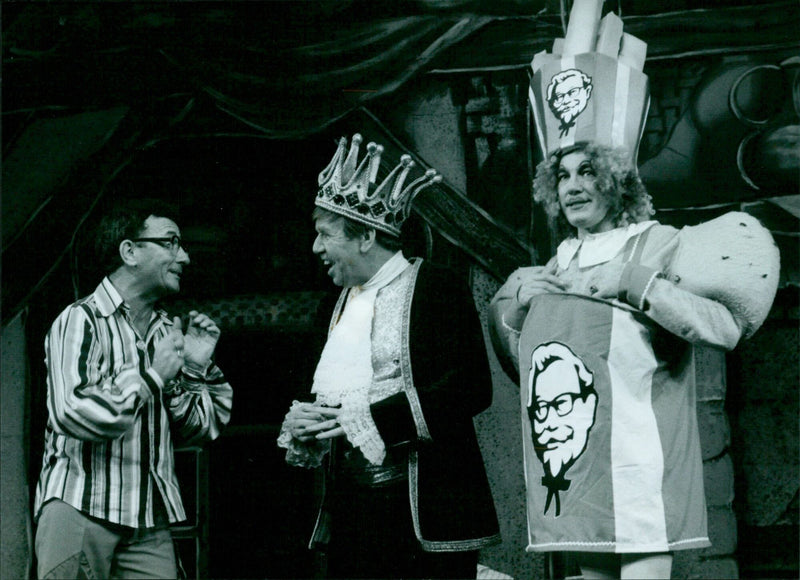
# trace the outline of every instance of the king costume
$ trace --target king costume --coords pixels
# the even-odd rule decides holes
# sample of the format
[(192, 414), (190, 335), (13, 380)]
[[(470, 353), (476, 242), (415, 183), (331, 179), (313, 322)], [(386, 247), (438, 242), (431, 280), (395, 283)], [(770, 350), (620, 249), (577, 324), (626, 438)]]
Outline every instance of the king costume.
[[(410, 554), (445, 553), (473, 552), (500, 541), (498, 522), (472, 419), (492, 403), (492, 384), (482, 329), (470, 291), (450, 271), (419, 259), (407, 260), (399, 250), (364, 285), (343, 289), (334, 308), (325, 345), (316, 370), (312, 391), (318, 404), (342, 408), (339, 422), (347, 437), (304, 443), (292, 437), (285, 423), (277, 444), (287, 449), (286, 461), (293, 466), (324, 467), (325, 490), (311, 544), (323, 548), (335, 559), (345, 553), (360, 574), (359, 561), (380, 561), (378, 565), (396, 574)], [(324, 192), (331, 175), (346, 167), (343, 141), (330, 168), (320, 176), (321, 190), (317, 205), (394, 235), (407, 215), (411, 195), (403, 191), (402, 183), (412, 165), (406, 156), (388, 179), (392, 195), (381, 198), (380, 192), (367, 199), (341, 194), (342, 184), (359, 180), (351, 154), (350, 174), (334, 179), (339, 186)], [(361, 203), (381, 204), (380, 209), (388, 208), (388, 224), (373, 218), (382, 211), (363, 212), (351, 211)], [(407, 188), (419, 189), (432, 180), (429, 172)], [(370, 144), (369, 157), (373, 164), (381, 152)], [(361, 138), (354, 136), (353, 143), (356, 148)], [(374, 185), (360, 190), (374, 192)]]

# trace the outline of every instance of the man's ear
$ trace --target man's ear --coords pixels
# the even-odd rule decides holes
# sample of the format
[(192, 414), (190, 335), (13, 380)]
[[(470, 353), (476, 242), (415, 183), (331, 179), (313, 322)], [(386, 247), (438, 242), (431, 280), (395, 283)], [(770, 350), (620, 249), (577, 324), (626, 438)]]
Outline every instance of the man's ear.
[(362, 253), (366, 253), (374, 246), (376, 238), (376, 229), (369, 229), (362, 235), (359, 248)]
[(133, 241), (127, 240), (123, 240), (120, 244), (118, 249), (120, 257), (123, 263), (128, 266), (136, 267), (137, 261), (134, 250), (136, 246)]

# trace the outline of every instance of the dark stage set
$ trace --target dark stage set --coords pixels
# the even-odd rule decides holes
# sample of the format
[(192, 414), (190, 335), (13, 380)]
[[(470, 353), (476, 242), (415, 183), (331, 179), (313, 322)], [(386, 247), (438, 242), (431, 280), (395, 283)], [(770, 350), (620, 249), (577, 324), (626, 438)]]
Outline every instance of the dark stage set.
[[(530, 177), (535, 161), (526, 111), (529, 59), (563, 33), (563, 14), (571, 2), (558, 0), (278, 1), (261, 2), (3, 2), (3, 124), (2, 263), (3, 349), (24, 356), (16, 375), (4, 373), (3, 422), (19, 426), (3, 434), (3, 558), (5, 570), (25, 570), (32, 560), (28, 512), (40, 467), (46, 411), (42, 337), (63, 307), (92, 291), (101, 279), (90, 257), (91, 231), (104, 209), (129, 196), (162, 197), (177, 203), (191, 259), (179, 295), (163, 305), (174, 314), (200, 307), (220, 323), (223, 333), (215, 357), (235, 391), (231, 425), (207, 448), (178, 451), (179, 475), (191, 519), (175, 530), (189, 577), (236, 578), (308, 578), (319, 570), (307, 544), (316, 517), (318, 481), (313, 472), (287, 466), (275, 440), (291, 400), (306, 398), (327, 327), (328, 302), (337, 292), (311, 250), (314, 234), (311, 218), (318, 173), (328, 163), (338, 137), (358, 131), (387, 145), (383, 173), (407, 152), (423, 167), (438, 166), (446, 180), (419, 197), (404, 240), (411, 253), (451, 266), (472, 284), (478, 306), (517, 267), (545, 261), (553, 250), (542, 217), (530, 204)], [(693, 577), (797, 577), (798, 530), (798, 254), (800, 106), (800, 7), (797, 2), (621, 0), (603, 6), (622, 15), (626, 28), (647, 43), (653, 99), (639, 157), (641, 172), (665, 224), (693, 224), (732, 209), (751, 212), (771, 230), (782, 253), (781, 281), (773, 312), (751, 344), (732, 354), (722, 366), (729, 386), (707, 411), (720, 425), (718, 457), (726, 456), (724, 479), (737, 499), (724, 498), (723, 547), (678, 564), (675, 569)], [(569, 571), (570, 562), (536, 560), (520, 547), (523, 524), (505, 513), (518, 510), (520, 472), (511, 484), (499, 473), (518, 464), (502, 441), (520, 438), (489, 415), (478, 422), (505, 540), (481, 561), (510, 575), (540, 578)], [(737, 122), (728, 109), (728, 91), (736, 78), (759, 65), (767, 76), (746, 79), (741, 106), (759, 119), (755, 124)], [(773, 438), (751, 436), (767, 424), (782, 432)], [(737, 149), (746, 137), (751, 145), (737, 168)], [(7, 486), (28, 489), (13, 500)], [(18, 403), (6, 403), (6, 392), (13, 387)], [(496, 392), (513, 391), (499, 377)], [(746, 180), (739, 169), (752, 160)]]

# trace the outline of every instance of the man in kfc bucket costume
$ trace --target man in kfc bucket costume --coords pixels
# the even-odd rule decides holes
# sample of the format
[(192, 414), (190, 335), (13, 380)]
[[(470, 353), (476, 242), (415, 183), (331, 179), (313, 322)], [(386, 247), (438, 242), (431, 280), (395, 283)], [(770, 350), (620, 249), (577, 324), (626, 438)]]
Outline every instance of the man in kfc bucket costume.
[(695, 404), (695, 344), (730, 350), (758, 329), (769, 311), (778, 283), (779, 255), (769, 232), (751, 215), (735, 211), (696, 226), (677, 229), (651, 220), (654, 209), (636, 169), (636, 153), (649, 102), (647, 77), (642, 72), (646, 46), (622, 31), (622, 21), (612, 13), (600, 20), (601, 1), (576, 0), (565, 39), (556, 41), (553, 54), (541, 53), (533, 58), (530, 101), (543, 161), (539, 164), (533, 186), (534, 200), (542, 204), (560, 246), (547, 265), (522, 268), (513, 273), (494, 298), (490, 310), (490, 330), (495, 348), (509, 373), (519, 377), (529, 533), (527, 551), (573, 551), (585, 578), (670, 578), (673, 551), (709, 547), (702, 465)]

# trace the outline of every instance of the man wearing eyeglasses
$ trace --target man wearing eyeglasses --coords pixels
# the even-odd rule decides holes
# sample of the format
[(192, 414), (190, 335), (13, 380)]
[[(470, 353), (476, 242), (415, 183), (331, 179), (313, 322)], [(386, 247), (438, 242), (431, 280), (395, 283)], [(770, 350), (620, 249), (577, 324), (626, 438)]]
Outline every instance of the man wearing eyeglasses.
[(593, 374), (580, 359), (566, 345), (556, 342), (550, 342), (538, 346), (532, 353), (532, 363), (528, 383), (528, 411), (533, 428), (534, 450), (544, 469), (545, 474), (541, 484), (549, 489), (544, 508), (545, 515), (554, 502), (554, 518), (560, 515), (560, 492), (567, 492), (570, 482), (566, 478), (567, 472), (586, 448), (590, 431), (594, 423), (598, 398), (593, 386)]
[(177, 317), (171, 319), (156, 306), (160, 299), (179, 292), (183, 269), (191, 263), (171, 210), (155, 201), (138, 201), (118, 208), (102, 220), (96, 240), (97, 258), (107, 274), (93, 293), (66, 308), (53, 324), (45, 339), (48, 417), (43, 464), (35, 498), (36, 548), (39, 578), (176, 578), (177, 566), (169, 524), (186, 519), (174, 467), (173, 443), (194, 444), (215, 439), (230, 417), (232, 390), (212, 358), (221, 331), (209, 317), (192, 310), (185, 324)]

